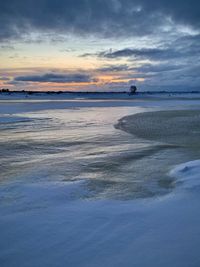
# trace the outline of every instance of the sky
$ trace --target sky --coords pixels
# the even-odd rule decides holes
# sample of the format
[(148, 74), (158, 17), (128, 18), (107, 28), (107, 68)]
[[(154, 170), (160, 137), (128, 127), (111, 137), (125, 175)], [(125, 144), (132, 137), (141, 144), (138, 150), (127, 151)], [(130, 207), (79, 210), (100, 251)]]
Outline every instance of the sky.
[(48, 90), (55, 91), (59, 90), (86, 91), (124, 91), (129, 89), (130, 85), (136, 85), (140, 91), (163, 90), (200, 90), (200, 0), (86, 0), (7, 0), (0, 2), (0, 88), (8, 88), (12, 90), (35, 90), (39, 91)]

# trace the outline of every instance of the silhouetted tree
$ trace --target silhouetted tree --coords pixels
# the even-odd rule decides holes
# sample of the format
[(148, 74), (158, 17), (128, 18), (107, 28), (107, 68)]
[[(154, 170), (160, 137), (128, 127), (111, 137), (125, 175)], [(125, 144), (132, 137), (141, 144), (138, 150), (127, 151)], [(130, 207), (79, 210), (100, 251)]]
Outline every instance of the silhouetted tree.
[(130, 94), (135, 94), (137, 90), (137, 87), (133, 85), (130, 87)]

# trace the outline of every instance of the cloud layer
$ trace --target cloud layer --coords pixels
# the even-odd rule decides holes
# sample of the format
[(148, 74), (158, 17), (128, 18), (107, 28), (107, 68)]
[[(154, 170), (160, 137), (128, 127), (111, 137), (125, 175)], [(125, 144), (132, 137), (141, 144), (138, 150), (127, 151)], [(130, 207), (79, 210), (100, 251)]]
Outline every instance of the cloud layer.
[(47, 74), (39, 75), (35, 75), (19, 76), (15, 77), (13, 81), (16, 82), (30, 82), (49, 83), (88, 83), (96, 80), (89, 75), (77, 73), (75, 74), (63, 74), (45, 73)]
[[(73, 84), (93, 85), (103, 87), (126, 88), (133, 82), (145, 87), (158, 86), (172, 86), (199, 87), (200, 81), (200, 0), (194, 0), (74, 0), (42, 0), (38, 1), (32, 0), (7, 0), (0, 2), (0, 44), (1, 56), (5, 54), (4, 63), (10, 62), (11, 70), (13, 61), (16, 66), (24, 64), (24, 70), (18, 73), (1, 71), (0, 85), (23, 86), (29, 85), (35, 88), (41, 86), (53, 86), (65, 84), (69, 87)], [(34, 47), (37, 36), (41, 45), (45, 46), (44, 38), (48, 38), (54, 46), (40, 51), (40, 46)], [(65, 52), (62, 57), (55, 50)], [(41, 67), (41, 72), (34, 69)], [(75, 47), (73, 41), (74, 36), (76, 40)], [(27, 65), (33, 69), (26, 70)], [(17, 50), (19, 43), (23, 45)], [(63, 69), (59, 69), (61, 61)], [(111, 40), (113, 45), (108, 45)]]
[(108, 36), (116, 36), (123, 35), (127, 36), (142, 35), (147, 35), (155, 32), (168, 24), (172, 21), (179, 24), (191, 26), (195, 29), (200, 29), (200, 2), (197, 0), (156, 0), (152, 1), (146, 0), (75, 0), (41, 0), (36, 2), (33, 0), (9, 0), (0, 2), (0, 40), (6, 40), (10, 38), (20, 38), (21, 35), (28, 34), (32, 31), (67, 33), (71, 32), (81, 34), (94, 34)]

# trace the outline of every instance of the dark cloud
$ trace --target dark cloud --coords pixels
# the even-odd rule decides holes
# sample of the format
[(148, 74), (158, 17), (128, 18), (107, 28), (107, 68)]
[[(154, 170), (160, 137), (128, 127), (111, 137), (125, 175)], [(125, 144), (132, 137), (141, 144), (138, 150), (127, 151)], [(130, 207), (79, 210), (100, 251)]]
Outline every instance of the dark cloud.
[(127, 64), (124, 64), (120, 65), (110, 65), (106, 66), (96, 69), (96, 71), (105, 73), (108, 72), (118, 72), (125, 71), (129, 70), (129, 66)]
[(105, 73), (106, 72), (133, 72), (133, 71), (137, 73), (156, 73), (173, 71), (178, 70), (185, 68), (185, 65), (179, 64), (170, 64), (168, 61), (167, 63), (153, 64), (142, 64), (142, 65), (138, 67), (126, 64), (116, 65), (108, 65), (101, 68), (96, 69), (96, 71)]
[(108, 51), (98, 53), (97, 55), (100, 57), (111, 59), (113, 59), (127, 57), (145, 58), (150, 59), (163, 59), (171, 57), (175, 57), (179, 56), (179, 52), (171, 49), (166, 49), (152, 48), (134, 49), (129, 48), (125, 48), (125, 49), (113, 51)]
[(0, 81), (9, 81), (10, 79), (11, 78), (5, 77), (0, 77)]
[[(157, 62), (162, 66), (154, 65), (154, 69), (164, 67), (167, 71), (167, 68), (175, 68), (185, 64), (191, 64), (193, 65), (200, 61), (200, 45), (199, 47), (200, 39), (200, 34), (195, 35), (186, 35), (182, 37), (179, 37), (173, 40), (169, 43), (164, 42), (159, 44), (158, 47), (140, 48), (141, 49), (131, 48), (124, 48), (117, 50), (110, 49), (105, 51), (84, 54), (81, 56), (85, 57), (89, 56), (92, 57), (96, 57), (104, 59), (115, 60), (124, 59), (129, 62), (135, 62), (140, 63), (141, 60), (147, 60), (151, 62)], [(117, 68), (126, 70), (131, 69), (124, 65)], [(106, 71), (110, 69), (105, 67), (104, 70)], [(152, 64), (149, 64), (149, 68), (153, 66)], [(147, 64), (145, 68), (148, 68)], [(115, 66), (116, 71), (117, 71), (116, 67)]]
[(71, 74), (61, 74), (47, 73), (42, 75), (37, 75), (19, 76), (15, 77), (13, 81), (16, 82), (31, 82), (56, 83), (82, 83), (95, 81), (97, 80), (89, 75), (79, 73)]
[(81, 34), (100, 34), (108, 37), (112, 36), (127, 35), (125, 36), (144, 35), (153, 33), (168, 23), (169, 18), (175, 23), (179, 23), (183, 25), (188, 25), (196, 29), (200, 29), (200, 2), (197, 0), (156, 0), (154, 1), (144, 0), (61, 0), (57, 1), (53, 0), (41, 0), (36, 2), (35, 0), (8, 0), (0, 2), (0, 39), (5, 40), (12, 38), (18, 38), (24, 34), (28, 34), (33, 31), (39, 31), (48, 33), (67, 33), (71, 32)]
[(139, 67), (135, 68), (134, 69), (139, 72), (146, 73), (157, 73), (168, 72), (172, 72), (177, 70), (184, 69), (185, 67), (185, 65), (181, 65), (175, 64), (175, 65), (168, 63), (164, 63), (166, 64), (145, 64)]
[(101, 69), (97, 69), (97, 71), (101, 71), (99, 70), (110, 72), (117, 72), (117, 79), (125, 79), (130, 81), (133, 80), (137, 81), (138, 78), (142, 78), (145, 80), (140, 83), (139, 87), (148, 89), (148, 87), (152, 89), (151, 86), (156, 86), (160, 88), (167, 86), (171, 88), (181, 88), (181, 85), (184, 89), (190, 89), (195, 87), (199, 89), (200, 79), (200, 61), (196, 60), (193, 64), (187, 64), (187, 62), (179, 63), (175, 62), (174, 64), (169, 62), (153, 64), (153, 63), (146, 64), (142, 64), (138, 67), (130, 64), (128, 65), (111, 65), (106, 66)]
[(188, 89), (188, 90), (193, 87), (196, 87), (200, 89), (199, 87), (200, 81), (200, 64), (198, 63), (195, 65), (190, 64), (188, 65), (174, 65), (164, 64), (155, 66), (151, 66), (145, 65), (137, 69), (139, 72), (144, 74), (145, 80), (144, 85), (146, 85), (150, 86), (155, 85), (160, 87), (165, 86), (169, 86), (169, 88), (172, 88), (176, 86), (180, 86), (180, 88)]

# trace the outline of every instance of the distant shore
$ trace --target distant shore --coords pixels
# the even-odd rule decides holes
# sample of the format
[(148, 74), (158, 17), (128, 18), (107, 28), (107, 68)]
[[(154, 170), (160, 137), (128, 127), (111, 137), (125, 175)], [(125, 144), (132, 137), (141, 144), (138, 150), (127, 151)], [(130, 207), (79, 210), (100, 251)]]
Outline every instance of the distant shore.
[(100, 95), (142, 95), (146, 95), (165, 94), (200, 94), (200, 91), (196, 90), (190, 91), (184, 91), (186, 90), (180, 91), (143, 91), (132, 93), (131, 93), (128, 91), (84, 91), (41, 91), (21, 90), (16, 90), (0, 89), (0, 94), (6, 94), (10, 95), (15, 94), (24, 94), (33, 95), (31, 94), (37, 95), (44, 94), (49, 95), (49, 94), (53, 95), (56, 94), (60, 94), (81, 95), (95, 95), (93, 94)]
[(126, 101), (141, 100), (146, 100), (151, 99), (156, 101), (160, 99), (161, 100), (169, 100), (173, 98), (178, 100), (179, 99), (193, 99), (195, 100), (200, 99), (200, 91), (148, 91), (132, 93), (128, 92), (99, 92), (101, 91), (93, 92), (89, 92), (55, 91), (4, 91), (0, 90), (0, 101), (13, 100), (45, 100), (56, 101), (60, 100), (64, 101), (71, 100), (75, 101), (75, 100), (79, 101), (86, 100), (101, 100), (105, 101), (109, 100), (113, 100), (117, 101), (122, 100)]

